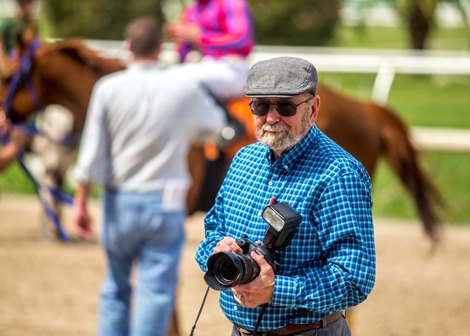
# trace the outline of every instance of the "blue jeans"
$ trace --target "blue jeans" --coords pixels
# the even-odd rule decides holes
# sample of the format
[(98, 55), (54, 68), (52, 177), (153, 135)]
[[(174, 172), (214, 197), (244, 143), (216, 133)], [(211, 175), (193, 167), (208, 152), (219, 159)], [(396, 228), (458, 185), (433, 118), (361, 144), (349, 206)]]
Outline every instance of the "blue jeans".
[[(107, 273), (101, 292), (99, 312), (99, 336), (142, 336), (147, 335), (166, 336), (173, 310), (179, 261), (184, 240), (185, 211), (166, 213), (162, 211), (162, 194), (158, 192), (141, 193), (106, 190), (103, 196), (104, 209), (102, 243), (107, 259)], [(133, 300), (130, 278), (134, 262), (136, 266), (135, 293)]]

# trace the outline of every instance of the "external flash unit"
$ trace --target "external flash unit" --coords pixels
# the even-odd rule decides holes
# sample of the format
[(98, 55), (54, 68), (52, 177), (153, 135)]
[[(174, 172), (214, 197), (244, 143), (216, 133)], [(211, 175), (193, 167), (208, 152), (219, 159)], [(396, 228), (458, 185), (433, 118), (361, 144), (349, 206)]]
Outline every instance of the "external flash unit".
[(276, 203), (276, 204), (268, 206), (263, 210), (262, 217), (269, 224), (265, 235), (264, 242), (265, 246), (269, 249), (278, 249), (286, 245), (292, 237), (295, 230), (302, 220), (301, 215), (292, 208), (286, 203)]

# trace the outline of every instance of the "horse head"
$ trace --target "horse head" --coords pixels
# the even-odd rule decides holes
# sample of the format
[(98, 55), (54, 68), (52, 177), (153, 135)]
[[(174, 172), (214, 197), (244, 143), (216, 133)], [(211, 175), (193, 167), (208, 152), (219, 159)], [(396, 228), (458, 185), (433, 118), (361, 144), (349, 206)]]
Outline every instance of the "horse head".
[(82, 131), (89, 99), (94, 84), (102, 76), (125, 68), (124, 62), (117, 59), (104, 58), (95, 51), (89, 48), (81, 40), (66, 40), (53, 43), (43, 43), (36, 39), (26, 45), (20, 46), (15, 60), (19, 65), (15, 71), (3, 79), (0, 88), (0, 101), (7, 117), (14, 123), (22, 123), (35, 113), (50, 104), (59, 104), (69, 109), (73, 113), (77, 130)]

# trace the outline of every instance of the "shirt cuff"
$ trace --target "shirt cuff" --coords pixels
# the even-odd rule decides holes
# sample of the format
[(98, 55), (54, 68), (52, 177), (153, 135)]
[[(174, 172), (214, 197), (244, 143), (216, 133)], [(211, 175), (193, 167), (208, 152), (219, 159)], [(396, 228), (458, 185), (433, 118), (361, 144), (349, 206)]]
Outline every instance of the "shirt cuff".
[(279, 306), (292, 307), (296, 306), (296, 299), (297, 287), (298, 287), (296, 278), (279, 275), (276, 275), (274, 289), (273, 298), (270, 304)]

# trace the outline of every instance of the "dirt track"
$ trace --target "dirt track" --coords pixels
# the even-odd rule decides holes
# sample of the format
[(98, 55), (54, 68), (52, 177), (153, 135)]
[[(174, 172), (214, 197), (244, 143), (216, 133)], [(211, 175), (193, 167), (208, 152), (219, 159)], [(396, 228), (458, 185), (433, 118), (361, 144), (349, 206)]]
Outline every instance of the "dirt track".
[[(96, 326), (96, 303), (103, 272), (104, 260), (97, 241), (86, 243), (60, 243), (39, 238), (41, 210), (37, 199), (0, 194), (0, 336), (55, 336), (94, 335)], [(442, 244), (433, 257), (429, 255), (429, 242), (422, 236), (418, 223), (398, 223), (381, 219), (376, 219), (376, 236), (378, 264), (376, 285), (369, 299), (357, 308), (354, 316), (353, 334), (361, 336), (394, 335), (426, 335), (437, 336), (468, 335), (468, 321), (470, 314), (470, 229), (448, 227)], [(193, 260), (194, 251), (203, 234), (202, 225), (202, 215), (195, 215), (187, 220), (187, 242), (182, 265), (178, 305), (183, 335), (188, 335), (205, 291), (202, 274)], [(229, 335), (229, 326), (217, 306), (217, 292), (211, 292), (196, 330), (196, 335), (207, 336)], [(95, 223), (99, 222), (100, 207), (94, 203)], [(65, 225), (68, 229), (70, 212), (66, 211)]]

